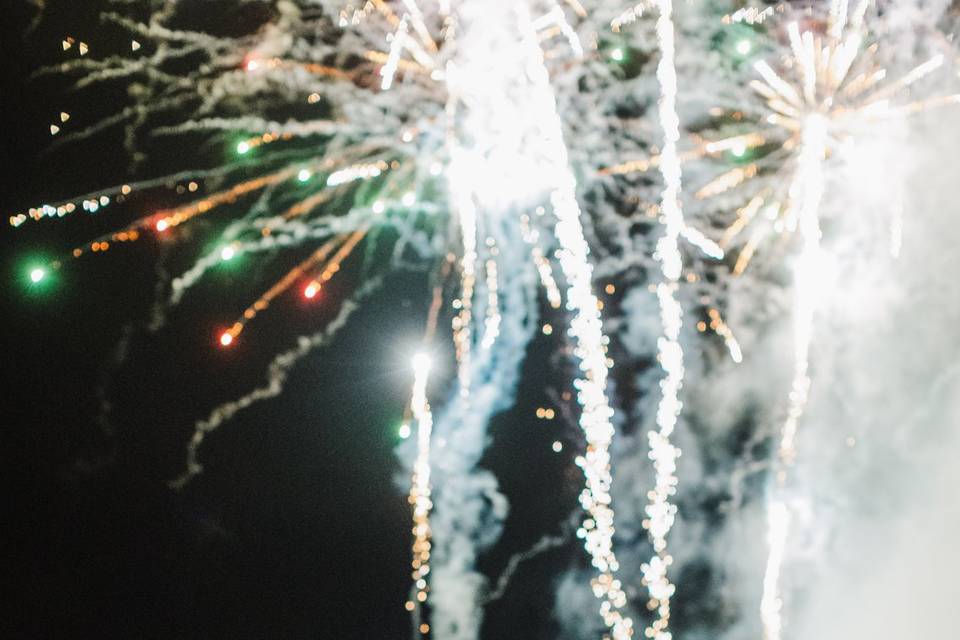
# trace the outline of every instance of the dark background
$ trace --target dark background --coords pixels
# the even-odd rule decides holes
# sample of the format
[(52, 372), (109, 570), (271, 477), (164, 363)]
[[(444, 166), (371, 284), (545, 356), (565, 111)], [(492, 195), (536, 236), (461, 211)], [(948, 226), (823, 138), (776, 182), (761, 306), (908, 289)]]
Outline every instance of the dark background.
[[(62, 76), (32, 77), (39, 68), (76, 58), (76, 48), (64, 53), (59, 42), (67, 34), (98, 48), (123, 44), (97, 18), (100, 2), (51, 3), (43, 22), (29, 30), (35, 8), (14, 0), (4, 8), (0, 134), (4, 364), (6, 384), (2, 451), (5, 456), (4, 570), (9, 602), (0, 633), (4, 638), (400, 638), (408, 635), (409, 512), (394, 451), (397, 430), (410, 389), (409, 350), (423, 332), (430, 285), (425, 273), (398, 273), (352, 320), (331, 347), (314, 353), (295, 368), (282, 395), (243, 412), (207, 439), (199, 455), (206, 471), (180, 492), (167, 485), (183, 468), (185, 447), (196, 421), (221, 402), (240, 396), (262, 382), (271, 355), (294, 346), (296, 336), (320, 330), (358, 280), (358, 269), (344, 269), (321, 306), (304, 304), (295, 293), (278, 300), (228, 351), (216, 348), (216, 333), (299, 257), (283, 255), (212, 272), (156, 333), (146, 329), (162, 268), (179, 273), (215, 235), (217, 226), (178, 231), (178, 245), (148, 240), (71, 262), (38, 288), (29, 286), (25, 273), (30, 260), (60, 258), (77, 244), (183, 197), (164, 189), (100, 211), (10, 228), (5, 217), (33, 206), (123, 182), (224, 162), (223, 149), (156, 144), (134, 172), (117, 127), (75, 144), (54, 147), (48, 128), (64, 110), (72, 114), (62, 136), (121, 108), (129, 99), (121, 88), (72, 93)], [(480, 568), (495, 579), (511, 555), (561, 528), (575, 508), (580, 476), (571, 462), (579, 443), (569, 422), (536, 420), (533, 411), (567, 388), (571, 377), (557, 333), (533, 342), (515, 408), (495, 419), (485, 466), (495, 472), (512, 506), (502, 541), (481, 559)], [(523, 564), (505, 597), (487, 608), (484, 638), (555, 638), (559, 633), (551, 619), (555, 582), (561, 570), (584, 561), (576, 540)], [(449, 391), (451, 365), (431, 388), (435, 406)], [(569, 443), (560, 455), (549, 450), (556, 438)]]

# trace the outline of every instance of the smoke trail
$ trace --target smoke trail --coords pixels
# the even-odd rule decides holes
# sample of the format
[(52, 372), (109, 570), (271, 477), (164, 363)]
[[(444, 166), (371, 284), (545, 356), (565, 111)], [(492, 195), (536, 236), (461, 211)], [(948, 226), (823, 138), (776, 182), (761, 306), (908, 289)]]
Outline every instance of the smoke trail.
[(787, 416), (780, 433), (777, 458), (775, 495), (769, 508), (767, 539), (769, 550), (760, 607), (765, 640), (780, 640), (782, 631), (780, 576), (792, 515), (789, 507), (779, 495), (787, 478), (787, 468), (793, 464), (796, 452), (796, 432), (808, 400), (811, 381), (809, 375), (809, 357), (819, 299), (824, 293), (824, 255), (821, 251), (820, 205), (824, 189), (824, 158), (826, 150), (827, 124), (823, 116), (815, 114), (805, 118), (796, 179), (791, 188), (791, 196), (797, 204), (797, 218), (803, 245), (794, 269), (794, 374), (791, 386)]
[(382, 283), (382, 276), (368, 279), (354, 294), (351, 298), (343, 303), (336, 317), (321, 331), (309, 336), (301, 336), (296, 347), (274, 357), (267, 371), (267, 383), (235, 400), (223, 404), (213, 409), (207, 418), (199, 421), (195, 425), (195, 430), (187, 448), (187, 466), (182, 474), (170, 482), (171, 487), (181, 488), (203, 469), (198, 459), (199, 449), (207, 435), (240, 411), (258, 402), (278, 396), (282, 391), (290, 371), (295, 364), (315, 350), (329, 343), (344, 326), (363, 301), (378, 289)]
[[(783, 498), (793, 515), (790, 535), (783, 548), (785, 638), (948, 637), (954, 623), (940, 595), (950, 589), (960, 558), (949, 540), (960, 527), (947, 485), (954, 472), (945, 454), (958, 444), (950, 426), (958, 423), (956, 399), (960, 386), (956, 369), (960, 336), (955, 324), (960, 310), (955, 246), (960, 236), (955, 190), (954, 143), (960, 124), (958, 113), (944, 112), (920, 122), (875, 127), (855, 145), (847, 145), (832, 162), (824, 204), (827, 290), (811, 353), (811, 387), (804, 428), (797, 437), (798, 463)], [(734, 322), (753, 328), (740, 334), (749, 342), (743, 367), (726, 380), (715, 380), (717, 394), (730, 394), (719, 406), (744, 411), (749, 400), (776, 407), (776, 389), (785, 386), (782, 374), (759, 385), (757, 381), (786, 365), (782, 355), (791, 353), (788, 328), (747, 308), (750, 301), (759, 299), (756, 284), (745, 280), (738, 284)], [(759, 635), (758, 625), (751, 618), (751, 600), (760, 597), (763, 558), (741, 540), (763, 538), (764, 516), (748, 496), (730, 514), (709, 552), (726, 578), (725, 590), (734, 596), (727, 605), (744, 617), (723, 636), (734, 639)], [(900, 258), (889, 256), (889, 225), (899, 202), (905, 203)], [(723, 410), (711, 426), (718, 431), (729, 427), (733, 418)], [(742, 492), (749, 493), (749, 472), (744, 468)]]
[[(583, 375), (576, 383), (583, 411), (580, 420), (588, 441), (588, 451), (578, 459), (588, 482), (580, 500), (589, 514), (582, 536), (599, 575), (592, 582), (602, 617), (618, 639), (630, 636), (632, 622), (618, 611), (627, 601), (614, 574), (619, 566), (612, 550), (613, 512), (609, 504), (609, 445), (612, 438), (611, 412), (606, 395), (606, 341), (601, 328), (596, 297), (592, 293), (592, 271), (576, 198), (576, 182), (569, 167), (555, 100), (536, 30), (557, 25), (575, 52), (580, 50), (575, 34), (562, 24), (562, 14), (554, 11), (533, 22), (525, 5), (500, 1), (461, 4), (455, 13), (460, 34), (454, 61), (448, 69), (450, 91), (460, 102), (453, 126), (455, 140), (450, 184), (460, 212), (466, 250), (472, 267), (478, 237), (484, 237), (496, 271), (512, 275), (495, 294), (496, 281), (485, 281), (488, 316), (502, 309), (499, 340), (482, 342), (478, 351), (460, 343), (474, 338), (460, 314), (458, 356), (462, 391), (438, 422), (434, 567), (432, 583), (434, 614), (433, 633), (439, 638), (474, 639), (480, 627), (478, 604), (483, 579), (473, 568), (478, 551), (497, 537), (506, 508), (491, 476), (474, 468), (485, 444), (485, 423), (512, 395), (516, 373), (536, 315), (535, 281), (521, 232), (525, 213), (548, 198), (555, 218), (558, 255), (567, 283), (567, 303), (572, 315), (570, 332)], [(461, 446), (445, 452), (441, 434), (446, 429), (448, 448), (454, 437)], [(451, 415), (466, 419), (453, 432)], [(475, 277), (465, 271), (471, 290)]]
[(433, 539), (431, 597), (434, 637), (439, 639), (466, 640), (478, 637), (481, 620), (480, 607), (486, 579), (474, 568), (478, 553), (497, 539), (507, 512), (506, 500), (498, 491), (495, 476), (476, 466), (488, 442), (487, 425), (495, 414), (509, 406), (519, 377), (519, 370), (528, 344), (535, 330), (537, 317), (536, 276), (529, 263), (527, 248), (519, 239), (517, 220), (503, 219), (487, 228), (498, 240), (500, 262), (512, 275), (501, 283), (499, 294), (504, 311), (497, 340), (490, 349), (476, 349), (470, 361), (471, 394), (454, 393), (436, 420), (434, 430)]
[[(897, 158), (909, 215), (903, 230), (903, 247), (897, 261), (884, 254), (884, 224), (868, 220), (887, 210), (880, 205), (895, 188), (886, 185), (870, 196), (846, 194), (857, 222), (874, 233), (875, 249), (864, 255), (864, 233), (844, 227), (849, 239), (835, 247), (837, 279), (845, 284), (843, 293), (828, 300), (830, 325), (823, 333), (823, 361), (814, 380), (817, 397), (808, 410), (818, 433), (807, 440), (798, 474), (803, 487), (811, 491), (815, 505), (793, 559), (814, 581), (806, 601), (789, 611), (798, 624), (797, 637), (807, 637), (818, 627), (829, 640), (845, 637), (948, 637), (954, 632), (956, 616), (944, 595), (951, 592), (960, 557), (953, 543), (960, 526), (954, 493), (957, 473), (949, 452), (956, 451), (960, 380), (956, 363), (960, 352), (960, 287), (954, 274), (960, 262), (954, 249), (960, 238), (957, 220), (955, 148), (952, 142), (960, 132), (960, 114), (918, 122), (900, 135), (888, 130), (875, 141), (850, 150), (842, 170), (853, 185), (871, 169), (883, 171), (883, 162)], [(830, 619), (827, 629), (816, 623)]]

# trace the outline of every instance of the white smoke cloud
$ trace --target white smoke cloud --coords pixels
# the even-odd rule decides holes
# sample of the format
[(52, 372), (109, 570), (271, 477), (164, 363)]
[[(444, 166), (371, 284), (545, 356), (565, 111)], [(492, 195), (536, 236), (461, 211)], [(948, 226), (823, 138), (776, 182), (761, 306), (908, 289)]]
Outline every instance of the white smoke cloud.
[[(955, 634), (957, 615), (950, 605), (960, 558), (954, 541), (960, 533), (960, 505), (954, 495), (960, 476), (952, 454), (960, 443), (960, 327), (960, 283), (957, 279), (960, 208), (956, 195), (955, 141), (960, 137), (960, 113), (931, 113), (911, 125), (885, 156), (893, 161), (869, 176), (858, 174), (867, 206), (879, 198), (902, 195), (883, 184), (905, 178), (903, 245), (899, 259), (856, 261), (854, 254), (864, 248), (849, 245), (839, 256), (845, 278), (823, 340), (827, 369), (808, 417), (815, 430), (807, 436), (799, 476), (810, 492), (813, 530), (825, 515), (824, 531), (804, 538), (819, 543), (802, 562), (811, 581), (794, 587), (806, 595), (790, 612), (797, 627), (795, 637), (850, 638), (920, 637), (945, 638)], [(883, 207), (857, 213), (882, 215)], [(860, 155), (853, 167), (869, 165)]]
[[(799, 457), (788, 486), (794, 516), (783, 573), (785, 638), (840, 638), (953, 637), (956, 617), (948, 607), (960, 554), (952, 543), (960, 530), (960, 510), (953, 495), (959, 475), (950, 455), (960, 443), (960, 365), (960, 282), (957, 278), (960, 206), (957, 196), (956, 140), (960, 140), (960, 110), (952, 105), (905, 122), (875, 123), (832, 157), (823, 212), (830, 281), (818, 320), (811, 359), (813, 384), (810, 404), (799, 428)], [(711, 584), (678, 581), (678, 600), (697, 601), (698, 606), (675, 611), (681, 640), (761, 638), (759, 606), (767, 550), (765, 490), (769, 455), (761, 446), (780, 426), (786, 403), (792, 364), (789, 282), (769, 273), (790, 272), (791, 245), (768, 245), (745, 276), (728, 282), (725, 318), (744, 347), (744, 362), (737, 366), (690, 328), (694, 321), (688, 314), (684, 344), (688, 373), (683, 391), (684, 415), (676, 437), (684, 453), (679, 462), (681, 512), (670, 538), (675, 580), (698, 563), (710, 564)], [(649, 427), (657, 396), (649, 393), (626, 419), (638, 435), (621, 435), (616, 444), (614, 502), (618, 517), (618, 551), (629, 592), (643, 602), (636, 563), (649, 552), (638, 525), (653, 476), (641, 439)], [(624, 321), (616, 321), (620, 342), (635, 358), (646, 359), (653, 353), (657, 324), (655, 298), (639, 287), (623, 300)], [(893, 66), (917, 65), (943, 44), (925, 40), (916, 22), (933, 23), (943, 4), (894, 11), (883, 33), (903, 39)], [(556, 613), (566, 638), (594, 637), (597, 631), (584, 606), (589, 594), (577, 570), (571, 570), (558, 587)], [(956, 70), (939, 72), (916, 95), (941, 95), (957, 91)], [(706, 521), (712, 512), (697, 501), (701, 495), (722, 496), (720, 521)], [(653, 390), (659, 371), (654, 366), (636, 385)]]

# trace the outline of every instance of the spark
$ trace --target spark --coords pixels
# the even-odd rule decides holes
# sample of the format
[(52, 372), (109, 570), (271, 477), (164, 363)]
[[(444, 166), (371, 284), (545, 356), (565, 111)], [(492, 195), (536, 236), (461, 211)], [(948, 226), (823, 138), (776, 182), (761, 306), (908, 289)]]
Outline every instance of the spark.
[[(809, 354), (819, 296), (824, 286), (820, 238), (819, 208), (824, 189), (824, 170), (823, 163), (827, 139), (827, 119), (819, 114), (812, 114), (804, 121), (803, 138), (796, 178), (791, 188), (792, 198), (799, 208), (798, 221), (803, 245), (794, 270), (794, 370), (786, 419), (781, 429), (777, 456), (778, 460), (777, 485), (782, 488), (786, 478), (786, 468), (792, 464), (796, 455), (795, 443), (797, 427), (807, 404), (810, 385), (809, 368)], [(770, 545), (761, 603), (761, 615), (765, 640), (780, 640), (782, 627), (781, 612), (782, 601), (779, 589), (779, 579), (783, 557), (783, 547), (788, 530), (789, 514), (771, 513), (768, 535)], [(775, 501), (771, 509), (786, 511), (786, 506)]]
[(730, 327), (723, 320), (718, 309), (712, 308), (708, 310), (708, 315), (710, 319), (709, 327), (722, 338), (727, 349), (733, 361), (738, 364), (742, 362), (743, 358), (743, 354), (739, 343)]
[[(567, 283), (567, 304), (573, 315), (569, 329), (583, 376), (574, 382), (581, 407), (580, 425), (586, 437), (587, 452), (575, 460), (584, 472), (586, 485), (580, 496), (580, 503), (595, 525), (583, 534), (585, 547), (599, 575), (592, 581), (594, 595), (601, 599), (600, 613), (615, 640), (630, 638), (633, 632), (633, 621), (620, 611), (626, 604), (626, 595), (619, 580), (615, 576), (619, 563), (613, 550), (614, 512), (611, 507), (610, 488), (612, 481), (609, 449), (615, 431), (610, 421), (613, 413), (606, 394), (607, 370), (606, 350), (607, 339), (603, 332), (597, 299), (592, 290), (592, 268), (588, 259), (589, 250), (583, 234), (580, 209), (576, 199), (576, 180), (569, 168), (567, 150), (563, 140), (562, 126), (544, 60), (533, 25), (527, 27), (523, 45), (529, 66), (527, 72), (531, 81), (529, 106), (541, 128), (544, 157), (553, 159), (552, 178), (555, 184), (550, 199), (556, 220), (555, 235), (560, 247), (558, 258)], [(522, 5), (516, 8), (522, 24), (531, 24)]]
[(531, 245), (531, 254), (534, 262), (549, 304), (553, 309), (559, 309), (562, 303), (561, 294), (553, 275), (553, 271), (550, 262), (545, 256), (543, 250), (538, 244), (539, 232), (530, 226), (530, 217), (524, 213), (521, 217), (521, 232), (525, 242)]
[(340, 268), (342, 262), (353, 250), (366, 234), (368, 228), (364, 227), (355, 231), (347, 237), (338, 237), (324, 243), (307, 258), (291, 270), (257, 299), (226, 332), (233, 338), (237, 338), (247, 325), (251, 321), (261, 312), (267, 309), (274, 300), (290, 288), (295, 282), (325, 259), (342, 240), (341, 245), (324, 267), (319, 277), (312, 280), (308, 286), (315, 289), (314, 294), (320, 289), (321, 285), (331, 279)]
[(617, 33), (621, 32), (624, 26), (631, 24), (637, 21), (643, 14), (647, 5), (651, 4), (651, 0), (647, 0), (644, 2), (638, 3), (630, 7), (623, 11), (610, 22), (610, 28), (612, 32)]
[(461, 395), (469, 395), (471, 380), (471, 347), (473, 335), (473, 297), (476, 284), (477, 244), (477, 211), (473, 198), (468, 173), (466, 152), (455, 147), (452, 151), (451, 165), (448, 169), (448, 183), (456, 208), (463, 251), (460, 260), (460, 293), (453, 306), (459, 311), (452, 321), (452, 326), (459, 385)]
[(331, 173), (327, 179), (327, 186), (332, 187), (342, 185), (351, 182), (380, 176), (382, 172), (388, 169), (387, 163), (383, 161), (367, 164), (358, 164), (341, 169)]
[(724, 24), (740, 23), (753, 24), (761, 24), (773, 15), (775, 7), (767, 7), (763, 9), (759, 9), (755, 7), (744, 7), (731, 14), (725, 15), (722, 20)]
[(681, 308), (676, 299), (677, 284), (682, 270), (682, 257), (679, 250), (678, 241), (685, 226), (679, 200), (681, 185), (681, 170), (677, 147), (679, 136), (679, 119), (676, 112), (677, 79), (674, 59), (675, 51), (672, 0), (659, 0), (656, 30), (661, 57), (657, 69), (660, 91), (659, 116), (664, 139), (659, 165), (664, 183), (660, 208), (666, 230), (657, 243), (655, 255), (660, 264), (664, 280), (656, 288), (664, 334), (658, 340), (658, 359), (666, 377), (660, 382), (661, 396), (656, 416), (657, 429), (648, 433), (650, 457), (654, 464), (656, 478), (645, 513), (644, 527), (649, 531), (654, 549), (654, 556), (640, 567), (650, 598), (648, 607), (657, 613), (644, 635), (655, 640), (669, 640), (673, 636), (668, 630), (671, 611), (671, 599), (676, 589), (668, 578), (667, 572), (673, 560), (668, 551), (666, 539), (675, 519), (676, 506), (669, 500), (676, 490), (676, 460), (681, 451), (669, 440), (678, 420), (682, 405), (678, 397), (684, 375), (683, 356), (679, 341), (682, 318)]
[[(433, 419), (426, 392), (431, 365), (431, 358), (425, 353), (418, 353), (413, 357), (414, 383), (410, 407), (417, 426), (417, 452), (408, 500), (413, 509), (413, 526), (412, 565), (413, 596), (410, 601), (413, 605), (412, 613), (415, 626), (419, 626), (421, 610), (428, 598), (427, 578), (430, 571), (430, 555), (431, 545), (430, 512), (432, 508), (430, 480), (431, 472), (430, 454)], [(409, 426), (405, 425), (409, 434)]]
[(782, 622), (781, 618), (782, 600), (779, 594), (779, 581), (790, 520), (790, 513), (787, 507), (783, 502), (776, 500), (768, 508), (768, 518), (767, 541), (769, 552), (763, 580), (763, 593), (761, 601), (761, 619), (763, 626), (765, 639), (780, 637), (782, 630)]
[(341, 269), (341, 264), (353, 251), (356, 247), (363, 239), (367, 231), (366, 226), (352, 233), (341, 246), (329, 261), (325, 265), (318, 276), (312, 279), (305, 288), (304, 293), (307, 298), (313, 298), (320, 290), (325, 283), (332, 279), (337, 272)]
[(490, 258), (485, 262), (487, 292), (488, 296), (483, 338), (481, 344), (482, 348), (489, 349), (493, 346), (499, 334), (499, 329), (501, 320), (498, 289), (498, 275), (497, 262), (494, 258)]

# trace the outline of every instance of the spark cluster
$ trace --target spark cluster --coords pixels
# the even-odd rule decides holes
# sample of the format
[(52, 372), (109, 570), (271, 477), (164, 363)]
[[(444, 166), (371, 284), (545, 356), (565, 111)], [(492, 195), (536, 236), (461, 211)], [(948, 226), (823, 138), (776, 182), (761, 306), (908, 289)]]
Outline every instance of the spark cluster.
[[(417, 437), (408, 499), (412, 510), (411, 589), (407, 603), (416, 635), (440, 634), (433, 607), (443, 607), (431, 582), (442, 569), (440, 519), (444, 476), (431, 467), (444, 450), (430, 450), (434, 421), (427, 390), (446, 381), (463, 416), (495, 406), (478, 390), (520, 315), (545, 335), (563, 333), (579, 369), (573, 382), (585, 450), (573, 459), (584, 475), (578, 500), (585, 514), (577, 531), (596, 574), (590, 583), (610, 638), (627, 640), (635, 631), (614, 545), (613, 472), (614, 410), (608, 389), (610, 339), (603, 326), (586, 223), (552, 73), (554, 69), (627, 62), (626, 33), (655, 8), (661, 146), (646, 157), (613, 158), (609, 167), (589, 167), (591, 176), (619, 176), (657, 171), (663, 184), (658, 201), (641, 202), (641, 211), (663, 224), (650, 260), (660, 270), (655, 292), (662, 328), (656, 344), (661, 396), (647, 440), (654, 474), (642, 520), (654, 552), (640, 567), (652, 620), (643, 635), (654, 640), (671, 640), (672, 557), (667, 540), (677, 518), (678, 449), (673, 439), (682, 412), (684, 283), (699, 282), (699, 274), (684, 270), (683, 242), (740, 276), (771, 236), (782, 236), (800, 246), (793, 259), (793, 377), (779, 433), (768, 512), (768, 554), (759, 612), (765, 640), (781, 640), (783, 629), (781, 578), (792, 517), (785, 490), (811, 385), (811, 347), (820, 300), (826, 286), (821, 224), (832, 156), (870, 124), (960, 102), (960, 94), (907, 101), (909, 90), (945, 64), (940, 54), (890, 81), (882, 47), (869, 28), (870, 1), (739, 7), (716, 22), (748, 29), (728, 50), (752, 79), (737, 89), (743, 104), (710, 110), (710, 124), (683, 138), (678, 109), (677, 31), (672, 0), (602, 4), (597, 21), (612, 44), (582, 37), (591, 14), (576, 0), (369, 1), (278, 2), (278, 15), (257, 33), (234, 39), (168, 29), (163, 11), (143, 23), (116, 12), (105, 18), (131, 32), (130, 56), (95, 60), (100, 51), (67, 35), (61, 47), (81, 55), (63, 69), (90, 71), (81, 84), (150, 78), (150, 99), (82, 128), (78, 111), (68, 106), (49, 127), (59, 144), (86, 138), (112, 126), (122, 126), (131, 149), (154, 116), (180, 115), (182, 122), (147, 132), (158, 137), (205, 133), (228, 157), (220, 166), (106, 187), (65, 201), (32, 206), (7, 218), (13, 228), (87, 214), (135, 216), (55, 259), (30, 265), (23, 275), (37, 289), (72, 261), (133, 244), (189, 244), (190, 235), (215, 229), (216, 242), (170, 283), (167, 304), (176, 305), (210, 270), (267, 254), (287, 260), (282, 274), (216, 334), (220, 348), (235, 347), (250, 323), (294, 290), (316, 305), (340, 304), (342, 312), (316, 343), (323, 344), (389, 269), (426, 264), (433, 289), (423, 349), (413, 360), (413, 390), (398, 437)], [(200, 471), (197, 453), (206, 433), (252, 402), (279, 393), (285, 367), (310, 350), (303, 348), (270, 371), (271, 383), (199, 421), (187, 449), (185, 481)], [(389, 265), (373, 265), (353, 298), (335, 302), (325, 288), (363, 246), (369, 258), (389, 243)], [(716, 304), (702, 296), (697, 330), (716, 333), (735, 363), (745, 356)], [(456, 371), (449, 381), (438, 380), (429, 355), (440, 317), (451, 328)], [(564, 318), (545, 322), (511, 298), (515, 275), (526, 268), (534, 300), (539, 278), (544, 303)], [(256, 112), (257, 96), (273, 91), (307, 117), (280, 123)], [(704, 233), (686, 222), (682, 201), (724, 208)], [(707, 165), (711, 178), (688, 188), (681, 169), (686, 162)], [(195, 55), (206, 58), (183, 78), (168, 77), (166, 65)], [(899, 251), (902, 211), (891, 217), (891, 253)], [(550, 421), (564, 413), (540, 406), (535, 417)], [(550, 447), (560, 455), (566, 442), (558, 439)]]
[(657, 616), (644, 634), (656, 640), (669, 640), (670, 603), (675, 587), (666, 575), (672, 559), (667, 550), (667, 536), (674, 522), (677, 508), (670, 498), (677, 491), (676, 460), (681, 451), (671, 442), (670, 437), (676, 426), (682, 405), (678, 397), (684, 376), (683, 355), (679, 340), (682, 323), (682, 311), (675, 294), (682, 269), (682, 258), (678, 243), (685, 224), (679, 199), (681, 190), (681, 170), (677, 147), (680, 135), (679, 120), (676, 110), (677, 88), (677, 74), (675, 66), (675, 40), (672, 0), (659, 0), (656, 30), (661, 57), (656, 70), (660, 88), (659, 117), (664, 139), (659, 165), (664, 184), (660, 208), (664, 225), (664, 233), (657, 243), (655, 255), (660, 265), (664, 280), (656, 287), (664, 333), (658, 340), (658, 360), (666, 376), (660, 383), (661, 397), (656, 416), (657, 429), (648, 432), (649, 456), (653, 462), (656, 476), (654, 488), (650, 491), (644, 526), (650, 533), (655, 555), (640, 568), (650, 596), (649, 607)]
[(562, 126), (543, 56), (534, 31), (525, 33), (524, 47), (528, 53), (528, 73), (532, 81), (529, 99), (537, 121), (541, 123), (545, 157), (553, 158), (555, 185), (549, 197), (556, 218), (555, 237), (560, 248), (557, 256), (567, 284), (566, 295), (567, 305), (573, 314), (569, 329), (583, 376), (574, 382), (581, 409), (580, 424), (588, 444), (585, 454), (575, 459), (585, 475), (586, 486), (580, 495), (580, 503), (589, 516), (580, 530), (585, 546), (599, 575), (592, 581), (594, 593), (601, 600), (601, 615), (616, 640), (632, 637), (634, 622), (620, 611), (626, 604), (626, 595), (616, 573), (620, 566), (613, 549), (614, 519), (611, 496), (610, 444), (615, 433), (611, 420), (613, 413), (606, 391), (608, 373), (606, 352), (609, 341), (603, 332), (598, 300), (592, 290), (592, 268), (588, 259), (589, 249), (583, 231), (580, 209), (576, 197), (576, 181), (569, 167), (568, 155), (563, 140)]
[(428, 597), (427, 577), (430, 570), (430, 554), (431, 544), (430, 513), (432, 506), (430, 495), (430, 482), (431, 468), (430, 455), (433, 418), (426, 392), (431, 363), (430, 357), (424, 353), (418, 353), (413, 360), (413, 367), (415, 376), (411, 402), (410, 406), (417, 430), (417, 455), (414, 463), (412, 481), (408, 500), (413, 510), (413, 526), (412, 565), (413, 596), (405, 605), (407, 610), (413, 612), (413, 627), (426, 633), (422, 628), (425, 623), (421, 622), (421, 609)]

